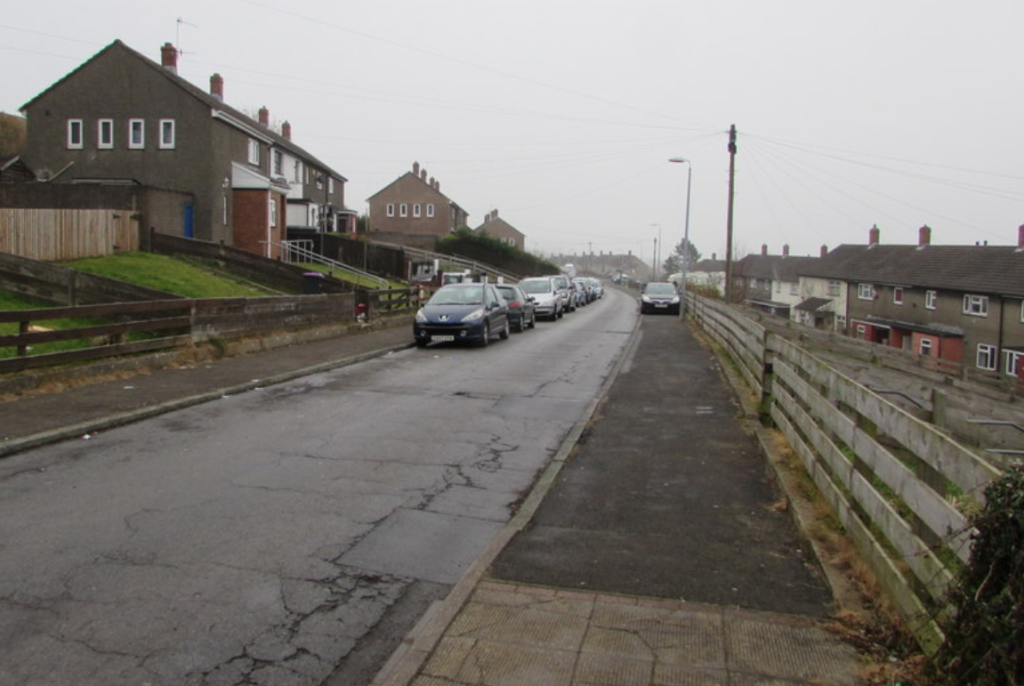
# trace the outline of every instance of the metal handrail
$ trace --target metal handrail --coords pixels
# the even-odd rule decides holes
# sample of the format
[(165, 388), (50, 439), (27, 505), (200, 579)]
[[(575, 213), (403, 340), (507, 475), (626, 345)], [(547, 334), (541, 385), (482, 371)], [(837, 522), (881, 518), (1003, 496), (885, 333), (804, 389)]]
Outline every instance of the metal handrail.
[(322, 264), (332, 269), (346, 273), (350, 275), (370, 280), (376, 284), (380, 289), (387, 290), (391, 288), (390, 282), (383, 278), (335, 260), (323, 256), (309, 248), (304, 247), (300, 244), (313, 244), (307, 239), (294, 241), (285, 241), (279, 244), (271, 243), (280, 247), (283, 261), (290, 263), (299, 262)]
[(403, 250), (407, 256), (417, 259), (435, 259), (447, 261), (455, 266), (473, 271), (501, 277), (510, 282), (518, 282), (522, 277), (518, 275), (498, 269), (490, 265), (466, 258), (402, 245), (379, 242), (374, 242), (380, 245)]

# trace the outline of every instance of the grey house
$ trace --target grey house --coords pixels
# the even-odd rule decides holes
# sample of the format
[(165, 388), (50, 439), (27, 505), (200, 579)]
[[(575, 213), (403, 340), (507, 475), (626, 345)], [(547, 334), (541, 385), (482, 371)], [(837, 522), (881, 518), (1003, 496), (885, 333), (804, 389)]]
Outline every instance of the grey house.
[(291, 126), (286, 122), (279, 132), (271, 129), (265, 107), (256, 120), (224, 103), (224, 78), (214, 73), (208, 93), (177, 75), (177, 50), (168, 43), (161, 48), (161, 63), (154, 62), (117, 40), (20, 108), (28, 121), (28, 141), (22, 159), (39, 181), (54, 184), (135, 184), (188, 194), (176, 218), (151, 227), (160, 232), (224, 243), (267, 256), (275, 256), (289, 222), (332, 230), (354, 230), (354, 214), (344, 208), (344, 186), (346, 179), (291, 141)]

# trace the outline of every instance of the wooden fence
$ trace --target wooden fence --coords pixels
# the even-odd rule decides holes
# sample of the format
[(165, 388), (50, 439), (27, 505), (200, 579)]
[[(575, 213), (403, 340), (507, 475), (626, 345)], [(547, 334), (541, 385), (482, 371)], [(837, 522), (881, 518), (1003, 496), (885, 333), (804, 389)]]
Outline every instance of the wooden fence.
[[(267, 335), (276, 332), (349, 323), (356, 321), (356, 293), (256, 298), (180, 299), (24, 310), (0, 311), (0, 325), (17, 323), (17, 332), (0, 335), (0, 353), (8, 353), (0, 358), (0, 374), (55, 365), (179, 347), (216, 339), (226, 340)], [(394, 291), (375, 291), (367, 304), (366, 317), (406, 312), (415, 306), (414, 288)], [(75, 346), (71, 349), (51, 352), (39, 352), (39, 346), (69, 341)], [(54, 328), (54, 321), (63, 319), (85, 320), (89, 322), (66, 328)]]
[(827, 362), (718, 301), (692, 297), (690, 315), (734, 361), (793, 450), (924, 649), (932, 653), (943, 639), (936, 617), (944, 610), (944, 594), (957, 567), (968, 559), (971, 532), (965, 512), (981, 503), (985, 486), (1000, 475), (997, 468), (935, 426), (919, 418), (841, 372)]
[(0, 207), (0, 251), (42, 261), (61, 261), (85, 257), (109, 255), (119, 251), (134, 251), (139, 249), (139, 227), (135, 214), (129, 211), (104, 209), (41, 209)]

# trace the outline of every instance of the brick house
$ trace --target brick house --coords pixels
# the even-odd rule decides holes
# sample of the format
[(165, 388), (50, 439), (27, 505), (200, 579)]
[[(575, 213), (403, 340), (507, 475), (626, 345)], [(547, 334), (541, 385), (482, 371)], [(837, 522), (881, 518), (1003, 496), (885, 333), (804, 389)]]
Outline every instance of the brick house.
[(174, 221), (161, 221), (158, 226), (143, 225), (164, 233), (224, 243), (266, 256), (276, 256), (288, 224), (295, 220), (324, 229), (354, 230), (354, 214), (344, 208), (345, 178), (291, 141), (291, 126), (285, 121), (279, 133), (270, 127), (268, 110), (261, 108), (258, 121), (224, 103), (224, 79), (214, 73), (208, 93), (177, 75), (177, 50), (169, 43), (162, 47), (160, 65), (117, 40), (20, 108), (28, 120), (28, 142), (22, 158), (39, 181), (54, 184), (131, 184), (187, 193)]
[(506, 221), (498, 216), (498, 210), (495, 209), (486, 215), (483, 224), (472, 230), (475, 232), (488, 235), (499, 240), (503, 243), (520, 250), (525, 250), (525, 235)]
[(800, 290), (800, 273), (802, 269), (821, 258), (815, 257), (789, 256), (789, 245), (783, 246), (783, 255), (769, 255), (767, 245), (763, 245), (760, 255), (749, 255), (736, 262), (733, 269), (734, 288), (738, 290), (740, 297), (746, 304), (774, 315), (790, 318), (792, 309), (802, 302)]
[(881, 245), (877, 226), (871, 229), (868, 245), (841, 245), (802, 271), (803, 279), (836, 284), (836, 299), (837, 329), (857, 338), (988, 371), (1023, 377), (1024, 367), (1024, 225), (1019, 230), (1017, 246), (931, 246), (931, 229), (926, 226), (920, 228), (917, 245)]
[(419, 238), (421, 243), (430, 243), (468, 225), (468, 213), (441, 192), (439, 182), (428, 175), (426, 169), (421, 169), (418, 162), (414, 162), (411, 171), (404, 174), (369, 198), (369, 230), (375, 237), (402, 243)]

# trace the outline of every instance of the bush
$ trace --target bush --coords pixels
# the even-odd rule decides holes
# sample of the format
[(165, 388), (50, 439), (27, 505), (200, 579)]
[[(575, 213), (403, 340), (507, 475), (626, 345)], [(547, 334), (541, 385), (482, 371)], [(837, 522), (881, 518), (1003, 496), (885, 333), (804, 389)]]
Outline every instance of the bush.
[(437, 241), (436, 251), (444, 254), (476, 260), (501, 270), (524, 276), (557, 274), (561, 271), (557, 266), (536, 256), (508, 245), (500, 240), (484, 233), (476, 233), (467, 228), (463, 228)]
[(973, 520), (976, 531), (969, 563), (960, 574), (950, 593), (952, 614), (945, 628), (946, 638), (933, 660), (931, 667), (936, 684), (984, 686), (1006, 686), (1024, 683), (1024, 469), (1016, 466), (986, 489), (986, 506)]

